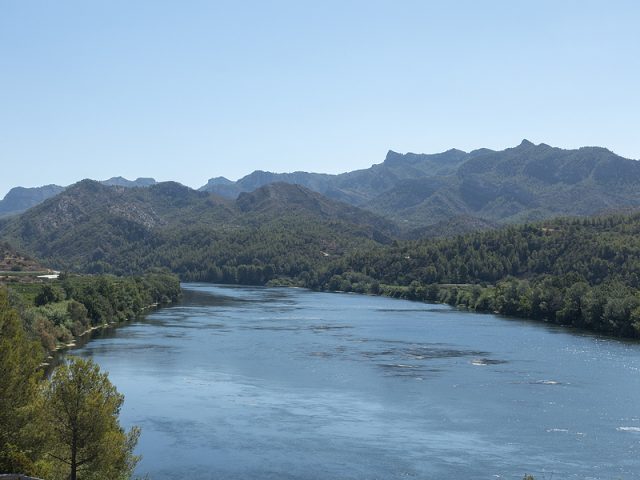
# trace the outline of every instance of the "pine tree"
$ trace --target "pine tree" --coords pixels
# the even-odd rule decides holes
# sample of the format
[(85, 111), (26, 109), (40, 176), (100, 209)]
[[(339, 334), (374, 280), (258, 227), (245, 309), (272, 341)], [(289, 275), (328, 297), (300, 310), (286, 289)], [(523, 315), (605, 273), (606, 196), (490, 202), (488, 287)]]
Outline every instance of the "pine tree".
[(135, 428), (126, 433), (119, 424), (118, 416), (124, 398), (110, 382), (106, 373), (101, 373), (97, 365), (90, 360), (71, 357), (68, 363), (59, 366), (46, 386), (43, 397), (43, 407), (45, 411), (45, 424), (49, 434), (47, 454), (58, 463), (51, 478), (75, 480), (82, 479), (105, 479), (116, 480), (129, 478), (139, 458), (132, 454), (139, 436), (139, 429)]

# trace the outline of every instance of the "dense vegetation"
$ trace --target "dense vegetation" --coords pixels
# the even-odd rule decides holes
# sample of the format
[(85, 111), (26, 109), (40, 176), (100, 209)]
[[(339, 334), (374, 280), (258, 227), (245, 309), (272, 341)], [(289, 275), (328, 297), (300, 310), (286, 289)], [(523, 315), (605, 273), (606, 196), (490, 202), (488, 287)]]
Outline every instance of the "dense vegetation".
[[(126, 249), (112, 264), (106, 256), (85, 266), (91, 270), (117, 270), (126, 266), (134, 271), (159, 266), (166, 267), (179, 274), (183, 280), (247, 284), (292, 284), (316, 289), (350, 291), (397, 296), (412, 299), (445, 302), (478, 311), (493, 311), (505, 314), (544, 320), (619, 336), (638, 337), (640, 330), (640, 215), (616, 215), (575, 219), (561, 219), (450, 238), (394, 242), (387, 246), (365, 238), (356, 243), (344, 224), (316, 223), (300, 214), (249, 226), (213, 230), (203, 225), (165, 230), (148, 244)], [(45, 305), (40, 311), (50, 311)]]
[[(282, 184), (268, 186), (250, 194), (244, 194), (233, 202), (171, 183), (140, 189), (119, 189), (84, 180), (57, 196), (0, 226), (0, 235), (15, 247), (34, 256), (59, 269), (92, 273), (137, 274), (159, 266), (167, 267), (187, 279), (202, 279), (234, 281), (239, 265), (253, 265), (257, 268), (273, 263), (288, 276), (295, 276), (317, 258), (340, 254), (357, 247), (361, 248), (390, 242), (396, 229), (393, 224), (366, 211), (327, 199), (302, 187)], [(272, 275), (268, 269), (259, 274), (266, 282)]]
[[(490, 311), (549, 321), (619, 336), (638, 337), (640, 330), (640, 244), (640, 217), (636, 214), (552, 220), (455, 237), (399, 241), (398, 230), (385, 219), (295, 185), (273, 184), (239, 196), (234, 202), (171, 183), (142, 188), (120, 189), (85, 180), (0, 227), (0, 235), (15, 246), (57, 268), (90, 273), (137, 274), (156, 268), (167, 268), (185, 280), (248, 284), (297, 285), (318, 289), (378, 293), (420, 300), (441, 301), (479, 311)], [(58, 329), (54, 339), (60, 341), (74, 331), (73, 306), (53, 302), (58, 307), (40, 306), (28, 328), (37, 330), (44, 315)], [(619, 177), (607, 177), (598, 160), (579, 171), (614, 181)], [(570, 176), (573, 155), (568, 156), (559, 178)], [(60, 301), (76, 300), (66, 290)], [(66, 311), (66, 320), (54, 320)], [(80, 321), (75, 330), (88, 326)], [(87, 309), (91, 318), (93, 307)]]
[(544, 320), (619, 336), (640, 337), (640, 214), (630, 216), (618, 215), (595, 218), (563, 219), (444, 239), (397, 243), (392, 246), (351, 253), (333, 262), (330, 266), (302, 279), (305, 286), (322, 289), (378, 293), (412, 299), (446, 302), (479, 311), (494, 311), (504, 314)]
[(153, 273), (135, 277), (91, 276), (82, 276), (65, 274), (58, 280), (51, 280), (44, 283), (22, 283), (10, 284), (9, 291), (11, 302), (18, 309), (26, 331), (31, 337), (39, 340), (45, 351), (52, 351), (92, 328), (133, 319), (141, 314), (152, 305), (164, 304), (176, 301), (181, 294), (178, 279), (172, 275), (164, 273)]
[(207, 228), (177, 230), (157, 241), (157, 245), (129, 251), (123, 258), (131, 267), (167, 266), (186, 280), (247, 284), (291, 284), (316, 289), (382, 294), (417, 300), (440, 301), (478, 311), (488, 311), (549, 321), (619, 336), (638, 337), (640, 330), (640, 215), (614, 215), (594, 218), (555, 220), (450, 238), (395, 242), (390, 245), (363, 242), (359, 245), (345, 241), (340, 232), (301, 218), (288, 224), (283, 220), (262, 226), (212, 234)]
[(82, 276), (65, 274), (58, 280), (12, 282), (0, 287), (0, 472), (12, 472), (35, 475), (52, 480), (87, 478), (124, 480), (129, 478), (137, 462), (133, 452), (139, 436), (138, 428), (126, 433), (119, 425), (118, 416), (123, 398), (96, 365), (86, 360), (72, 359), (56, 368), (50, 378), (44, 378), (40, 367), (46, 354), (93, 328), (134, 318), (151, 306), (176, 301), (180, 295), (179, 279), (168, 273), (149, 273), (138, 277)]
[(35, 475), (52, 480), (86, 478), (124, 480), (129, 478), (137, 461), (133, 453), (139, 434), (137, 428), (125, 433), (119, 424), (118, 415), (123, 398), (96, 365), (87, 360), (73, 359), (57, 368), (50, 379), (43, 379), (38, 366), (42, 359), (42, 352), (37, 343), (28, 338), (17, 312), (10, 305), (5, 291), (0, 289), (0, 472), (11, 472)]

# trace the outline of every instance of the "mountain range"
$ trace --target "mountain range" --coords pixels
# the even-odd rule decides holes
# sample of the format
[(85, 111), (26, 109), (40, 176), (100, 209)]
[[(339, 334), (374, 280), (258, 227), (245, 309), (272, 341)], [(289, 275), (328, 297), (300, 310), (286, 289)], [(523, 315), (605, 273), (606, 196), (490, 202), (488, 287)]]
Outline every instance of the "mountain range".
[(438, 154), (401, 154), (389, 151), (384, 162), (367, 169), (334, 175), (299, 172), (279, 174), (257, 171), (235, 182), (219, 177), (211, 180), (200, 189), (233, 198), (241, 192), (250, 191), (265, 184), (278, 181), (300, 184), (334, 199), (356, 205), (392, 219), (405, 228), (429, 234), (428, 226), (438, 226), (439, 230), (463, 231), (509, 223), (518, 223), (563, 215), (590, 215), (623, 208), (640, 206), (640, 163), (617, 155), (605, 148), (594, 147), (566, 150), (523, 140), (520, 145), (500, 151), (480, 149), (468, 153), (454, 149)]
[[(256, 171), (236, 181), (220, 177), (212, 178), (198, 191), (214, 195), (220, 199), (237, 200), (244, 194), (274, 183), (299, 185), (326, 198), (366, 210), (395, 223), (404, 237), (413, 238), (438, 235), (447, 235), (492, 228), (503, 224), (528, 222), (557, 216), (582, 216), (632, 209), (640, 207), (640, 165), (638, 161), (623, 158), (604, 148), (590, 147), (566, 150), (523, 140), (518, 146), (500, 151), (481, 149), (469, 152), (453, 149), (437, 154), (402, 154), (389, 151), (384, 161), (369, 168), (336, 175), (303, 172), (283, 173)], [(43, 187), (25, 189), (21, 187), (13, 188), (0, 203), (0, 217), (18, 214), (64, 191), (66, 187), (48, 185)], [(153, 178), (140, 178), (130, 181), (118, 176), (99, 183), (120, 188), (149, 187), (158, 184)]]
[[(0, 219), (0, 266), (14, 279), (41, 265), (63, 271), (91, 273), (136, 274), (161, 270), (177, 274), (182, 280), (236, 284), (301, 286), (314, 289), (364, 292), (461, 305), (476, 310), (541, 319), (620, 336), (640, 337), (639, 256), (640, 212), (629, 213), (640, 206), (640, 164), (598, 147), (564, 150), (524, 141), (516, 147), (497, 152), (485, 149), (467, 153), (455, 149), (436, 155), (399, 154), (391, 151), (381, 165), (340, 175), (256, 172), (236, 182), (217, 177), (198, 191), (178, 183), (139, 179), (133, 183), (119, 177), (103, 182), (84, 180), (58, 191), (50, 186), (39, 191), (38, 204), (19, 214)], [(558, 218), (532, 223), (530, 221), (565, 215), (586, 218)], [(496, 229), (490, 227), (514, 223), (524, 224)], [(490, 229), (461, 236), (451, 234)], [(625, 214), (593, 216), (614, 211)], [(41, 202), (45, 193), (54, 195)]]
[[(330, 199), (299, 185), (280, 183), (266, 185), (232, 200), (207, 192), (200, 192), (174, 182), (159, 183), (143, 188), (130, 188), (104, 185), (90, 180), (83, 180), (22, 214), (0, 221), (0, 237), (21, 251), (27, 252), (57, 268), (77, 271), (125, 273), (140, 272), (152, 267), (168, 267), (178, 273), (211, 264), (212, 258), (223, 267), (226, 263), (220, 256), (249, 256), (241, 261), (259, 265), (276, 262), (279, 257), (288, 257), (292, 251), (304, 258), (329, 257), (356, 246), (390, 243), (399, 233), (394, 223), (371, 212)], [(303, 260), (288, 263), (305, 265)]]

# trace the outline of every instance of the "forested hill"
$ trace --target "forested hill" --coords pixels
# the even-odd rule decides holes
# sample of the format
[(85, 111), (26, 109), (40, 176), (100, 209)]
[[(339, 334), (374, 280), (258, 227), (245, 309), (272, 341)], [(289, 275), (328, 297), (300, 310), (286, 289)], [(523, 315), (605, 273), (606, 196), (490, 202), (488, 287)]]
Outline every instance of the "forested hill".
[(348, 291), (379, 293), (413, 299), (445, 302), (479, 311), (488, 311), (548, 321), (626, 337), (640, 337), (640, 214), (582, 218), (559, 219), (446, 239), (403, 242), (389, 246), (345, 255), (315, 276), (305, 278), (305, 285), (313, 288)]
[(138, 273), (157, 266), (167, 267), (184, 278), (217, 281), (233, 281), (238, 275), (247, 282), (260, 283), (277, 275), (296, 276), (318, 259), (323, 261), (352, 249), (389, 243), (397, 232), (395, 225), (372, 213), (329, 199), (298, 185), (272, 184), (230, 200), (205, 192), (198, 192), (173, 182), (162, 183), (145, 188), (122, 188), (85, 180), (23, 214), (0, 223), (0, 236), (16, 247), (60, 269), (93, 273)]
[(622, 336), (638, 337), (640, 329), (640, 214), (558, 219), (447, 238), (399, 241), (395, 225), (372, 213), (328, 198), (298, 185), (271, 184), (231, 200), (169, 182), (143, 188), (108, 187), (92, 181), (83, 181), (18, 217), (0, 222), (0, 238), (54, 267), (90, 273), (140, 273), (154, 267), (166, 267), (186, 280), (249, 284), (287, 284), (319, 289), (379, 293), (414, 299), (442, 301), (481, 311), (491, 311), (573, 325)]
[(451, 233), (470, 231), (498, 224), (520, 223), (564, 215), (592, 215), (623, 208), (640, 206), (640, 163), (619, 156), (604, 148), (594, 147), (566, 150), (524, 140), (520, 145), (500, 151), (480, 149), (468, 153), (454, 149), (438, 154), (399, 154), (390, 150), (384, 162), (367, 169), (335, 175), (300, 172), (280, 174), (257, 171), (235, 182), (220, 178), (213, 179), (200, 189), (233, 198), (242, 193), (276, 181), (300, 184), (329, 197), (359, 206), (392, 219), (409, 230), (416, 229), (431, 235), (435, 229), (424, 229), (432, 225)]

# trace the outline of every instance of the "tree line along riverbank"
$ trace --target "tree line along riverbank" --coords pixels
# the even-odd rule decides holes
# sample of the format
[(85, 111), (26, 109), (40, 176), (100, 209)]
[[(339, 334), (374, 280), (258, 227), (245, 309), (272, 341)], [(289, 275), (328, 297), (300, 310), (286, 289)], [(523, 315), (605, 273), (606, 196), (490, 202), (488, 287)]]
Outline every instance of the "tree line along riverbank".
[(543, 223), (518, 226), (446, 239), (404, 242), (366, 252), (354, 252), (337, 260), (318, 275), (302, 279), (306, 285), (321, 289), (376, 293), (410, 299), (442, 302), (476, 311), (487, 312), (540, 320), (625, 338), (640, 338), (640, 214), (571, 219), (559, 219)]
[(54, 369), (50, 376), (45, 377), (42, 367), (45, 356), (61, 346), (68, 345), (74, 337), (101, 326), (130, 320), (143, 313), (151, 306), (172, 303), (179, 299), (181, 292), (177, 277), (164, 273), (152, 273), (134, 277), (61, 275), (61, 279), (0, 285), (0, 473), (16, 473), (32, 475), (49, 480), (92, 478), (129, 479), (139, 458), (133, 452), (141, 431), (135, 427), (126, 432), (120, 425), (118, 417), (124, 398), (109, 381), (108, 376), (90, 361), (72, 357)]
[(11, 284), (5, 287), (11, 306), (17, 310), (21, 319), (26, 333), (33, 339), (37, 339), (45, 352), (49, 353), (69, 345), (78, 337), (94, 329), (134, 319), (153, 306), (172, 303), (178, 300), (181, 294), (178, 277), (165, 273), (150, 273), (142, 275), (127, 277), (119, 277), (108, 275), (83, 275), (61, 274), (59, 279), (42, 282), (20, 283)]
[[(640, 338), (640, 214), (579, 218), (564, 218), (447, 238), (394, 242), (388, 245), (355, 247), (338, 254), (304, 254), (291, 243), (289, 252), (282, 252), (280, 247), (284, 233), (280, 232), (261, 250), (250, 240), (238, 245), (232, 256), (212, 255), (197, 262), (191, 261), (192, 257), (203, 255), (206, 249), (202, 247), (185, 252), (175, 251), (178, 256), (170, 260), (183, 280), (262, 285), (290, 285), (325, 291), (339, 291), (383, 295), (420, 301), (441, 302), (479, 312), (492, 312), (564, 325), (624, 338)], [(187, 263), (181, 255), (189, 255)]]

